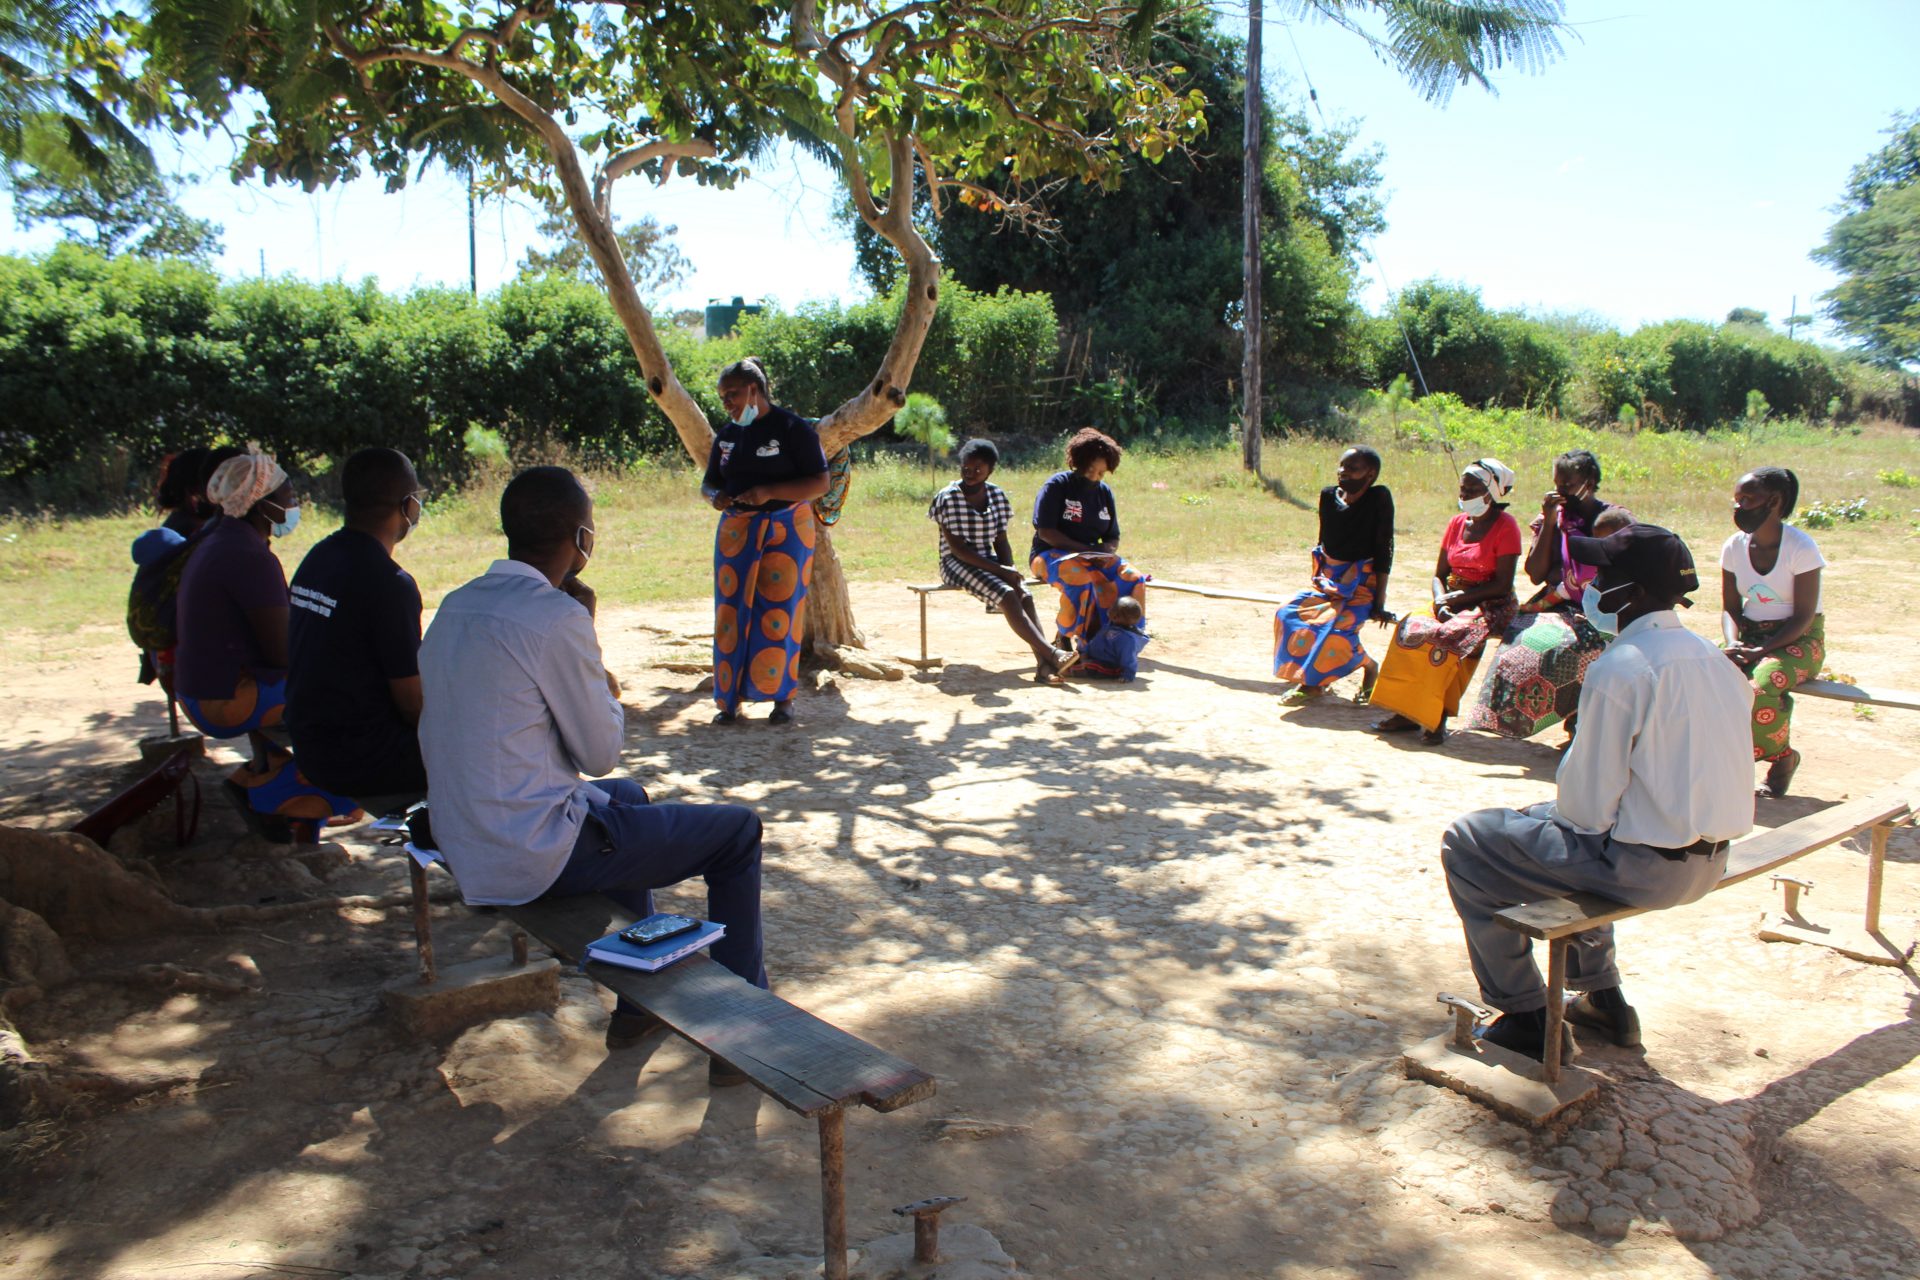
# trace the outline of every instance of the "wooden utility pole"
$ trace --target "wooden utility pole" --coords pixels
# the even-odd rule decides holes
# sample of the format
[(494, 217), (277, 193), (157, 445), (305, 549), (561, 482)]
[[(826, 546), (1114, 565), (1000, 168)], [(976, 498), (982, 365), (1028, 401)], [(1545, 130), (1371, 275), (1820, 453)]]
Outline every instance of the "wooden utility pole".
[(1262, 0), (1250, 0), (1244, 114), (1243, 197), (1243, 426), (1243, 461), (1247, 469), (1260, 474), (1262, 453), (1261, 352), (1262, 328), (1260, 191), (1262, 178), (1262, 113), (1261, 68)]
[(477, 298), (477, 240), (475, 178), (470, 168), (467, 198), (468, 210), (470, 295)]

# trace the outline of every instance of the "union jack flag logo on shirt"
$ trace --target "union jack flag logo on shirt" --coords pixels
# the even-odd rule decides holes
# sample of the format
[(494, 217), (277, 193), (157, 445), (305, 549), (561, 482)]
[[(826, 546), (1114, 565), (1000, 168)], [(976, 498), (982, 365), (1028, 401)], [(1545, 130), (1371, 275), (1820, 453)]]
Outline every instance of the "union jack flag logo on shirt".
[(1068, 499), (1064, 501), (1063, 520), (1071, 522), (1080, 522), (1084, 519), (1083, 505), (1081, 501)]

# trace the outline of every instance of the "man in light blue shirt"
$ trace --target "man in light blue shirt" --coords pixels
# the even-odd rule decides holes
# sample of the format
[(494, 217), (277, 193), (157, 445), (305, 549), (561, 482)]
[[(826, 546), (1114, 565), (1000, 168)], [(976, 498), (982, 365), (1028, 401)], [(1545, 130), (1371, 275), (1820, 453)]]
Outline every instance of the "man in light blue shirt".
[[(651, 891), (702, 875), (708, 884), (708, 914), (727, 931), (713, 947), (713, 959), (752, 984), (766, 988), (760, 913), (761, 822), (749, 808), (731, 805), (651, 804), (642, 786), (628, 779), (596, 779), (618, 766), (626, 720), (596, 638), (594, 593), (578, 576), (592, 557), (595, 533), (592, 500), (571, 471), (538, 466), (518, 474), (503, 492), (500, 515), (509, 555), (444, 599), (419, 649), (424, 702), (419, 739), (429, 778), (435, 841), (469, 904), (520, 904), (541, 897), (602, 892), (639, 917), (653, 913)], [(655, 1019), (622, 1002), (608, 1027), (608, 1048), (626, 1048), (659, 1026)], [(716, 1084), (741, 1082), (717, 1061), (709, 1076)]]
[[(1546, 992), (1526, 937), (1497, 925), (1499, 909), (1582, 891), (1651, 910), (1693, 902), (1715, 888), (1725, 870), (1728, 842), (1751, 829), (1754, 810), (1747, 729), (1753, 693), (1741, 674), (1714, 645), (1682, 628), (1673, 607), (1700, 586), (1690, 553), (1680, 538), (1658, 526), (1635, 525), (1603, 538), (1568, 538), (1571, 559), (1598, 568), (1582, 610), (1598, 630), (1618, 636), (1590, 666), (1581, 687), (1578, 734), (1558, 768), (1557, 800), (1521, 810), (1487, 808), (1453, 822), (1443, 837), (1443, 865), (1484, 1002), (1503, 1013), (1483, 1039), (1539, 1060), (1544, 1054)], [(1641, 1043), (1638, 1016), (1622, 997), (1611, 924), (1573, 936), (1565, 984), (1580, 994), (1567, 1007), (1567, 1019), (1631, 1048)]]

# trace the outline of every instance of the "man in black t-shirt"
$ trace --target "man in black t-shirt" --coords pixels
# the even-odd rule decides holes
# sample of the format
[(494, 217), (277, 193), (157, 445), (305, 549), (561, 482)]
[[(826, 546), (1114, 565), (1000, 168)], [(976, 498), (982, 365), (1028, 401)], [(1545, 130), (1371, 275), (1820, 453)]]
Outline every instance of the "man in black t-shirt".
[(302, 770), (313, 783), (354, 797), (426, 791), (427, 780), (416, 736), (423, 698), (417, 660), (421, 636), (422, 599), (413, 578), (392, 559), (392, 549), (409, 535), (421, 515), (421, 488), (407, 456), (389, 448), (371, 448), (352, 455), (342, 473), (345, 526), (313, 546), (291, 582), (290, 652), (286, 720)]

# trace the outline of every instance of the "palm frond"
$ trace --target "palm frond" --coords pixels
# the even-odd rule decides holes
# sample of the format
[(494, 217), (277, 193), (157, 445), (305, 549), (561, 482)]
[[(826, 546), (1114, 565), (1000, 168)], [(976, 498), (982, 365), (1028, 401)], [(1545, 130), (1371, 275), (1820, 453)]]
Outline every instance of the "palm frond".
[(1539, 71), (1562, 55), (1561, 37), (1566, 34), (1564, 0), (1293, 0), (1296, 13), (1323, 18), (1363, 37), (1429, 101), (1444, 103), (1458, 85), (1471, 82), (1494, 92), (1489, 73), (1510, 65), (1527, 72)]

